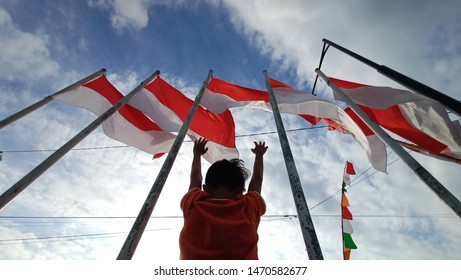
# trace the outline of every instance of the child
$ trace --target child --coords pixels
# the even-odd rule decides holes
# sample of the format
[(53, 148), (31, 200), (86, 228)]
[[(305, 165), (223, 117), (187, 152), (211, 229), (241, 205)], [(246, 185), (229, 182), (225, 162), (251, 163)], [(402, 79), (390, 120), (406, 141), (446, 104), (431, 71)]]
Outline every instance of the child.
[(241, 160), (237, 159), (216, 161), (207, 171), (202, 192), (201, 156), (207, 152), (206, 144), (208, 140), (200, 138), (194, 145), (190, 184), (189, 190), (180, 202), (184, 217), (184, 225), (180, 235), (180, 259), (215, 259), (220, 260), (229, 259), (254, 260), (258, 259), (257, 248), (258, 237), (257, 230), (260, 220), (266, 209), (264, 200), (260, 195), (262, 186), (263, 172), (263, 156), (268, 148), (264, 142), (254, 143), (255, 147), (251, 150), (255, 155), (253, 174), (248, 187), (248, 191), (245, 195), (245, 182), (249, 175)]

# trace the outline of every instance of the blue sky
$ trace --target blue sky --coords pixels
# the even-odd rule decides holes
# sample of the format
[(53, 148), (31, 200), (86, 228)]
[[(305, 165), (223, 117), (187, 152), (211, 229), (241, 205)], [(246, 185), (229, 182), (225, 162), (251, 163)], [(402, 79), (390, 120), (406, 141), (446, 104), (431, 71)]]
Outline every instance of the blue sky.
[[(267, 69), (270, 75), (301, 90), (310, 91), (322, 46), (321, 38), (327, 38), (429, 85), (455, 98), (460, 99), (458, 74), (461, 70), (461, 14), (455, 0), (438, 3), (419, 1), (417, 6), (390, 0), (389, 4), (355, 1), (285, 1), (205, 1), (103, 0), (77, 1), (0, 1), (0, 115), (1, 119), (101, 68), (107, 68), (108, 79), (125, 94), (158, 68), (167, 80), (193, 98), (209, 69), (213, 69), (215, 77), (254, 88), (264, 89), (262, 70)], [(359, 174), (371, 175), (348, 191), (353, 215), (354, 239), (360, 249), (351, 252), (351, 259), (461, 259), (461, 222), (399, 159), (389, 166), (389, 174), (377, 173), (373, 175), (365, 153), (350, 137), (321, 128), (288, 133), (309, 207), (314, 206), (339, 189), (345, 160), (353, 161)], [(137, 215), (164, 159), (151, 161), (151, 156), (134, 148), (120, 148), (70, 152), (0, 212), (0, 216), (132, 217)], [(82, 219), (24, 219), (0, 218), (0, 259), (115, 259), (133, 220), (128, 218)], [(0, 131), (0, 151), (10, 151), (58, 148), (96, 118), (92, 113), (55, 101)], [(254, 140), (265, 140), (270, 147), (265, 159), (266, 169), (263, 194), (268, 206), (267, 215), (296, 214), (276, 133), (258, 136), (237, 138), (237, 145), (247, 165), (252, 166), (253, 159), (249, 150)], [(265, 217), (260, 227), (260, 258), (266, 260), (291, 259), (307, 259), (297, 221), (292, 218), (274, 218)], [(151, 220), (135, 255), (135, 259), (161, 259), (176, 260), (178, 256), (177, 240), (182, 223), (180, 218), (162, 218)], [(188, 185), (192, 143), (184, 143), (154, 212), (153, 216), (180, 216), (179, 201)], [(341, 259), (339, 200), (336, 196), (311, 211), (325, 259)], [(327, 75), (363, 83), (401, 87), (350, 58), (330, 48), (322, 68)], [(0, 192), (4, 191), (47, 157), (50, 153), (5, 153), (0, 164)], [(276, 131), (271, 113), (244, 108), (232, 109), (238, 135)], [(413, 155), (457, 197), (461, 198), (457, 174), (460, 166), (419, 155)], [(100, 128), (79, 144), (77, 148), (124, 145), (106, 137)], [(283, 115), (286, 129), (309, 127), (307, 123), (295, 116)], [(331, 91), (321, 82), (316, 93), (331, 101)], [(36, 240), (37, 237), (70, 236), (72, 240), (56, 239)], [(395, 154), (390, 153), (389, 162), (396, 160)]]

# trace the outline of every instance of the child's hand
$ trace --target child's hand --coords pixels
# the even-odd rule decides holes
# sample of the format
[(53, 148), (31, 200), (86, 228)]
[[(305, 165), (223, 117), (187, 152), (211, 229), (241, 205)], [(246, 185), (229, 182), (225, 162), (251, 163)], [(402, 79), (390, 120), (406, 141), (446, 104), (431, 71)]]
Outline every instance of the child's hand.
[(196, 141), (195, 142), (193, 150), (194, 155), (196, 155), (200, 156), (204, 154), (209, 150), (207, 149), (209, 148), (205, 147), (209, 140), (208, 140), (204, 138), (200, 137), (200, 139)]
[(264, 155), (268, 148), (268, 146), (265, 146), (265, 142), (258, 141), (260, 143), (254, 142), (255, 146), (256, 147), (250, 150), (257, 156), (261, 156)]

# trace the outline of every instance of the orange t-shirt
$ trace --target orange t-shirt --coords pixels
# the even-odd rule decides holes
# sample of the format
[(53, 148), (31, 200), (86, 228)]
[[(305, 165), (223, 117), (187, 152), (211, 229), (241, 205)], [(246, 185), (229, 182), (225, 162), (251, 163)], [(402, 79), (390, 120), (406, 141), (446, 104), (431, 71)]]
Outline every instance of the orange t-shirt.
[(208, 193), (197, 188), (193, 188), (181, 199), (181, 206), (184, 216), (184, 225), (180, 235), (179, 243), (180, 247), (180, 259), (186, 259), (190, 260), (195, 259), (215, 260), (238, 259), (243, 260), (258, 259), (257, 248), (258, 237), (257, 230), (260, 221), (260, 217), (265, 213), (266, 209), (265, 202), (258, 192), (249, 192), (244, 195), (239, 193), (235, 199), (212, 199)]

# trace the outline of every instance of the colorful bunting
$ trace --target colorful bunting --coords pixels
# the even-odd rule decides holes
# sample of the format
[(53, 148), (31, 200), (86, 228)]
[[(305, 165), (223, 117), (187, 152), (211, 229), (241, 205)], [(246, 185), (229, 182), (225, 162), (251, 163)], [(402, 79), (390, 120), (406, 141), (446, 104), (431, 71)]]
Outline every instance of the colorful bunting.
[(353, 249), (357, 249), (357, 247), (352, 238), (350, 234), (346, 233), (343, 233), (344, 243), (344, 247), (346, 248)]
[(351, 212), (349, 211), (347, 207), (343, 206), (342, 207), (342, 218), (347, 220), (351, 220), (353, 219), (352, 216)]
[(342, 215), (342, 222), (343, 244), (343, 256), (344, 260), (350, 260), (350, 253), (351, 249), (358, 249), (352, 238), (351, 234), (353, 233), (353, 229), (351, 223), (352, 218), (352, 214), (347, 207), (351, 205), (346, 195), (347, 190), (345, 186), (350, 185), (350, 175), (355, 175), (356, 173), (352, 164), (347, 161), (344, 171), (342, 186), (341, 211)]
[(345, 248), (344, 251), (344, 260), (348, 260), (350, 259), (350, 255), (351, 249), (347, 248)]
[(343, 219), (343, 233), (353, 234), (353, 230), (350, 220)]
[(354, 169), (353, 164), (347, 161), (346, 162), (346, 174), (349, 175), (355, 175), (356, 173)]
[(342, 197), (342, 206), (350, 206), (350, 205), (349, 201), (347, 197), (343, 192)]

